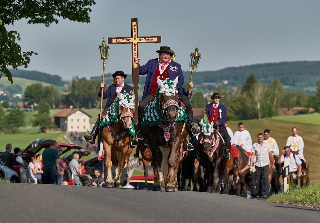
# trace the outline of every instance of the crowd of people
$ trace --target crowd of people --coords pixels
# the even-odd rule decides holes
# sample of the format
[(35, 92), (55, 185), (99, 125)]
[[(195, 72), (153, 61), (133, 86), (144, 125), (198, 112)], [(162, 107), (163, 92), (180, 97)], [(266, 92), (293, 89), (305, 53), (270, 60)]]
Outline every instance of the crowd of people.
[(238, 130), (233, 134), (231, 129), (228, 126), (227, 128), (232, 146), (239, 146), (248, 154), (249, 160), (246, 166), (238, 172), (241, 173), (250, 168), (251, 172), (252, 171), (257, 182), (256, 187), (258, 192), (257, 196), (267, 197), (270, 189), (268, 184), (269, 166), (272, 162), (272, 170), (280, 173), (281, 168), (283, 168), (284, 158), (289, 158), (289, 174), (297, 185), (298, 178), (304, 175), (305, 173), (302, 168), (302, 166), (306, 167), (306, 161), (303, 155), (303, 151), (304, 145), (302, 137), (297, 134), (297, 127), (292, 127), (292, 135), (288, 137), (286, 144), (281, 152), (275, 139), (270, 135), (271, 131), (269, 129), (265, 129), (263, 133), (257, 133), (257, 141), (253, 144), (250, 133), (246, 130), (243, 122), (238, 122)]
[(65, 161), (60, 156), (62, 153), (62, 148), (57, 146), (57, 142), (53, 140), (48, 140), (49, 147), (44, 150), (42, 154), (37, 154), (31, 157), (29, 162), (21, 156), (21, 152), (20, 148), (14, 148), (14, 153), (12, 153), (12, 144), (6, 144), (6, 151), (1, 155), (0, 160), (4, 166), (6, 166), (17, 172), (20, 183), (49, 184), (68, 185), (68, 182), (64, 181), (65, 170), (69, 168), (72, 174), (72, 180), (74, 181), (74, 185), (78, 186), (82, 185), (87, 186), (99, 187), (103, 186), (104, 180), (104, 174), (97, 170), (93, 173), (90, 167), (85, 167), (82, 162), (79, 161), (79, 154), (75, 153), (74, 152), (73, 159), (69, 162), (68, 167)]

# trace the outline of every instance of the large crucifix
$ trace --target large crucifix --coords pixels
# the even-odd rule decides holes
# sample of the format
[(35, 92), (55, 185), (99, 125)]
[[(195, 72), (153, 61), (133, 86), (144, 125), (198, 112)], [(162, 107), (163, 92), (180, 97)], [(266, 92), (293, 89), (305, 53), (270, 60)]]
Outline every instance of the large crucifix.
[(138, 123), (138, 93), (139, 85), (138, 87), (139, 81), (139, 64), (134, 63), (134, 58), (138, 58), (138, 43), (160, 43), (161, 41), (161, 36), (139, 37), (138, 36), (138, 19), (136, 18), (132, 18), (131, 21), (131, 37), (114, 37), (116, 38), (109, 37), (108, 40), (108, 44), (131, 44), (132, 46), (132, 75), (133, 87), (135, 94), (135, 125), (139, 124)]

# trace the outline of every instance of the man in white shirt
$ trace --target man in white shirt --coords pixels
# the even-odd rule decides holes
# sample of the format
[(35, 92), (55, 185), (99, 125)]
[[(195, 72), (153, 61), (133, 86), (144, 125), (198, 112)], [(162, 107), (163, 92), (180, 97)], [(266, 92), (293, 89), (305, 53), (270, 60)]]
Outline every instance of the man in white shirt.
[(298, 178), (301, 177), (301, 165), (302, 163), (298, 156), (292, 153), (289, 146), (285, 146), (283, 151), (282, 151), (280, 159), (278, 160), (278, 164), (283, 164), (285, 158), (288, 157), (289, 159), (289, 172), (296, 184), (297, 184)]
[[(280, 174), (280, 166), (278, 163), (279, 149), (276, 140), (270, 136), (270, 131), (269, 129), (265, 129), (264, 132), (264, 141), (270, 145), (272, 151), (275, 164), (276, 168), (278, 174)], [(271, 183), (272, 187), (271, 190), (273, 190), (272, 192), (278, 193), (278, 192), (280, 189), (279, 177), (280, 175), (276, 176), (275, 175)]]
[[(257, 192), (265, 199), (267, 198), (269, 189), (268, 183), (269, 184), (268, 176), (269, 171), (269, 167), (270, 159), (273, 166), (273, 168), (275, 168), (273, 156), (270, 145), (264, 141), (264, 137), (262, 133), (260, 133), (256, 136), (258, 137), (258, 142), (253, 145), (250, 168), (251, 167), (253, 166), (253, 160), (255, 155), (256, 157), (255, 168), (256, 170), (255, 175), (257, 182)], [(261, 194), (259, 190), (259, 188), (261, 183)], [(262, 174), (263, 171), (263, 176)]]

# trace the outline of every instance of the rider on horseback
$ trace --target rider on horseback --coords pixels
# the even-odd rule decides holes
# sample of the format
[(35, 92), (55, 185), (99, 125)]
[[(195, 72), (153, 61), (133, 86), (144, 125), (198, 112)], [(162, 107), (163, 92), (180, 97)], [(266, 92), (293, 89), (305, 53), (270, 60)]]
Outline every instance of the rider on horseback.
[[(107, 90), (103, 93), (103, 97), (104, 99), (108, 98), (107, 102), (103, 111), (102, 114), (106, 113), (118, 94), (125, 92), (132, 94), (132, 92), (133, 88), (129, 85), (124, 82), (124, 79), (128, 76), (122, 71), (116, 71), (112, 76), (114, 79), (115, 83), (110, 85)], [(86, 141), (91, 143), (94, 144), (95, 142), (96, 136), (98, 133), (98, 128), (100, 121), (100, 115), (98, 115), (98, 118), (92, 130), (90, 135), (85, 135), (84, 137)], [(99, 97), (101, 97), (101, 89), (104, 88), (105, 83), (101, 82), (101, 87), (99, 93)]]
[(227, 132), (225, 125), (225, 121), (227, 120), (226, 109), (226, 107), (220, 104), (219, 103), (220, 98), (221, 98), (219, 93), (213, 93), (212, 97), (211, 95), (211, 100), (213, 100), (213, 102), (207, 105), (206, 108), (206, 114), (208, 118), (210, 123), (212, 122), (219, 128), (219, 132), (221, 133), (224, 140), (226, 144), (225, 158), (228, 159), (230, 158), (230, 147), (231, 149), (230, 137)]
[[(145, 65), (139, 67), (139, 74), (143, 75), (147, 74), (142, 100), (139, 103), (139, 121), (138, 130), (140, 130), (141, 116), (148, 103), (154, 99), (158, 86), (157, 81), (157, 77), (162, 81), (168, 78), (173, 81), (178, 76), (178, 82), (176, 88), (178, 92), (178, 96), (180, 101), (184, 104), (186, 108), (187, 122), (188, 131), (192, 136), (196, 134), (196, 130), (193, 125), (193, 113), (191, 105), (187, 96), (186, 97), (182, 86), (184, 82), (184, 77), (181, 69), (181, 65), (175, 62), (171, 59), (174, 54), (170, 47), (166, 46), (162, 46), (155, 52), (159, 53), (159, 58), (149, 60)], [(143, 138), (142, 131), (139, 131), (137, 138)], [(135, 58), (134, 60), (137, 65), (140, 61), (140, 58)], [(193, 86), (192, 81), (188, 86)]]

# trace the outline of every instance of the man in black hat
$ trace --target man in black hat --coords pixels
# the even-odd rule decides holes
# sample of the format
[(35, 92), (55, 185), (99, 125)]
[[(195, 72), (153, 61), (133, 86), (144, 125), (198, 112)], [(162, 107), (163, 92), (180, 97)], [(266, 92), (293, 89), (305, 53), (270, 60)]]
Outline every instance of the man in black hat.
[[(161, 46), (159, 50), (155, 51), (159, 54), (159, 58), (149, 60), (145, 65), (139, 67), (139, 74), (143, 75), (147, 74), (142, 100), (139, 103), (139, 116), (141, 116), (144, 110), (147, 105), (155, 96), (156, 91), (158, 87), (157, 82), (157, 78), (164, 80), (168, 78), (173, 81), (178, 77), (178, 82), (176, 88), (178, 92), (178, 96), (180, 100), (186, 107), (186, 113), (188, 120), (187, 125), (190, 135), (194, 135), (196, 131), (193, 125), (193, 113), (191, 105), (185, 91), (182, 87), (184, 83), (184, 77), (182, 72), (181, 65), (175, 62), (171, 59), (174, 54), (170, 47), (166, 46)], [(135, 63), (139, 64), (141, 58), (134, 58)], [(188, 86), (193, 86), (192, 81)]]
[[(103, 97), (104, 99), (108, 99), (102, 114), (105, 114), (108, 110), (111, 105), (116, 98), (118, 94), (125, 92), (131, 94), (133, 89), (132, 87), (124, 82), (124, 79), (128, 76), (122, 71), (117, 71), (111, 76), (113, 76), (115, 83), (110, 85), (107, 90), (103, 93)], [(94, 144), (96, 136), (98, 133), (98, 128), (100, 121), (100, 115), (98, 115), (98, 118), (92, 130), (90, 135), (85, 135), (84, 137), (86, 141), (91, 143)], [(102, 81), (100, 90), (98, 95), (101, 97), (101, 90), (106, 85)]]
[(211, 95), (211, 100), (213, 100), (213, 102), (207, 105), (206, 108), (206, 114), (210, 123), (212, 122), (217, 126), (219, 127), (219, 132), (222, 133), (222, 136), (226, 144), (226, 147), (225, 158), (228, 159), (230, 158), (230, 150), (231, 146), (230, 141), (230, 137), (227, 132), (225, 125), (225, 121), (227, 121), (226, 107), (222, 105), (219, 103), (220, 99), (221, 98), (219, 93), (213, 93), (212, 97)]

